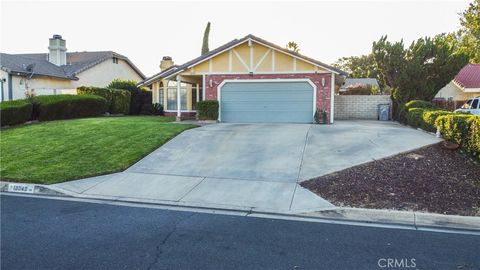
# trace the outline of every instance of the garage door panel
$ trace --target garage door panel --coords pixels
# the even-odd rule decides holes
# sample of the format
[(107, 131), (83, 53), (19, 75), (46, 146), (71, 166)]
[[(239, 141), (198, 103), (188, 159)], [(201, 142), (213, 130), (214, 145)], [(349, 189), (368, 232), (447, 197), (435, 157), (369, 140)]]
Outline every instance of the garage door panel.
[(309, 123), (312, 121), (299, 121), (299, 119), (303, 119), (305, 117), (304, 113), (298, 112), (291, 112), (287, 113), (283, 112), (279, 112), (276, 114), (266, 113), (259, 115), (259, 113), (255, 111), (242, 111), (241, 115), (235, 112), (227, 112), (221, 117), (229, 120), (224, 122), (245, 123)]
[(231, 82), (225, 84), (221, 89), (221, 118), (222, 122), (286, 122), (311, 123), (313, 119), (313, 88), (308, 82), (287, 82)]

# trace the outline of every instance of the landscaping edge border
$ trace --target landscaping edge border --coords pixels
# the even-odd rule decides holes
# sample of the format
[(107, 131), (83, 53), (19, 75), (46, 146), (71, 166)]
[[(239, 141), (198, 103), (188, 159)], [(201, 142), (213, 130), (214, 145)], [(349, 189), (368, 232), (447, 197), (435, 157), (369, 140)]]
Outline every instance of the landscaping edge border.
[(275, 212), (265, 211), (260, 209), (222, 205), (184, 203), (175, 201), (167, 201), (144, 199), (114, 197), (102, 196), (92, 196), (79, 194), (70, 191), (39, 184), (25, 184), (33, 187), (33, 191), (29, 194), (8, 191), (9, 184), (22, 184), (18, 183), (0, 181), (0, 193), (7, 193), (29, 195), (37, 195), (55, 197), (66, 197), (82, 199), (91, 199), (103, 201), (107, 201), (144, 204), (183, 208), (223, 211), (246, 212), (248, 216), (256, 217), (281, 216), (285, 218), (312, 219), (332, 223), (346, 223), (358, 225), (369, 226), (378, 225), (387, 227), (390, 226), (400, 226), (418, 230), (453, 231), (470, 232), (476, 234), (480, 234), (480, 216), (470, 216), (448, 215), (411, 211), (404, 211), (384, 209), (374, 209), (339, 207), (333, 207), (329, 209), (315, 210)]

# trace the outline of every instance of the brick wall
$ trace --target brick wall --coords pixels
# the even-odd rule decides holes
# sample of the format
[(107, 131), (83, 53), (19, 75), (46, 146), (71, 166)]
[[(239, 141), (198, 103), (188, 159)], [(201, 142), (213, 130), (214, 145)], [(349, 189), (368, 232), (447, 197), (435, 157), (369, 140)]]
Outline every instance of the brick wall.
[[(328, 121), (330, 121), (330, 97), (331, 89), (330, 85), (331, 81), (331, 73), (317, 73), (319, 74), (311, 73), (297, 73), (295, 74), (251, 74), (253, 75), (246, 74), (230, 75), (232, 74), (224, 75), (207, 75), (205, 79), (205, 100), (217, 100), (217, 87), (225, 80), (237, 80), (241, 81), (243, 79), (247, 80), (264, 79), (308, 79), (317, 86), (316, 103), (317, 109), (322, 109), (326, 111), (328, 116)], [(320, 85), (323, 77), (325, 80), (325, 86)], [(210, 80), (212, 80), (212, 85), (210, 88)]]
[(378, 119), (378, 104), (391, 104), (390, 95), (336, 95), (334, 99), (334, 119), (342, 120), (343, 119)]

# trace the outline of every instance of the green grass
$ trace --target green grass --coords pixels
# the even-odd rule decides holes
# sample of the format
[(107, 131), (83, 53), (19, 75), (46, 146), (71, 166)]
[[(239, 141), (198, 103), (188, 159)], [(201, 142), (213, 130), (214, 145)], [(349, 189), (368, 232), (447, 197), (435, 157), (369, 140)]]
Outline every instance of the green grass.
[(173, 119), (169, 117), (134, 116), (126, 117), (104, 117), (46, 122), (7, 129), (0, 132), (0, 180), (9, 181), (49, 184), (98, 175), (122, 171), (160, 146), (183, 131), (196, 126), (190, 125), (170, 123)]

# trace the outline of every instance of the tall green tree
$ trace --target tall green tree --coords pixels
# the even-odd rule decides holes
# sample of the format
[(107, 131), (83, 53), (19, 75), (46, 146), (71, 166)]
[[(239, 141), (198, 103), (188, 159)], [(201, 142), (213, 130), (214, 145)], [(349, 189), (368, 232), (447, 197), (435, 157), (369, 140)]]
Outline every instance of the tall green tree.
[(349, 73), (349, 77), (354, 78), (378, 78), (378, 72), (376, 64), (375, 59), (371, 53), (367, 55), (346, 57), (340, 58), (332, 65), (343, 70)]
[(433, 38), (421, 38), (415, 41), (406, 49), (402, 41), (396, 42), (387, 41), (387, 36), (381, 37), (379, 41), (373, 43), (372, 52), (379, 72), (379, 76), (382, 81), (392, 89), (392, 98), (398, 106), (414, 99), (420, 99), (430, 101), (441, 88), (449, 82), (468, 61), (468, 56), (464, 53), (456, 51), (447, 35), (438, 35)]
[(203, 55), (209, 52), (209, 39), (210, 27), (211, 23), (209, 22), (208, 22), (204, 32), (203, 41), (202, 45), (201, 54)]
[(461, 29), (457, 33), (458, 38), (459, 42), (459, 46), (458, 50), (465, 53), (469, 55), (471, 63), (480, 63), (480, 0), (474, 0), (468, 7), (465, 11), (460, 14), (460, 19)]

